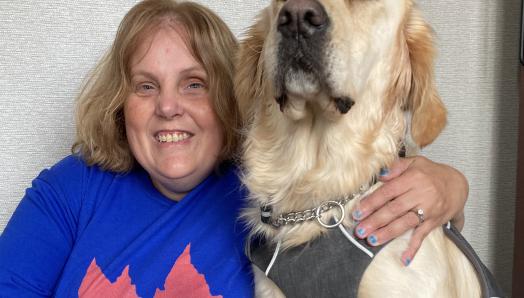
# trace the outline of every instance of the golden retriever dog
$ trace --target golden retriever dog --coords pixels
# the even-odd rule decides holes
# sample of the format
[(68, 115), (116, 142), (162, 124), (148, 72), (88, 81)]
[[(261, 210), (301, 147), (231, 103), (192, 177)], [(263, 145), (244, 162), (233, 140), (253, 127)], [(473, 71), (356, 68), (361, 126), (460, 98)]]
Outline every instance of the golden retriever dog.
[[(241, 43), (237, 61), (236, 93), (245, 127), (242, 161), (243, 167), (243, 181), (249, 191), (249, 206), (243, 214), (251, 229), (251, 236), (262, 238), (282, 252), (300, 247), (299, 255), (318, 239), (341, 227), (350, 232), (354, 224), (350, 215), (360, 198), (378, 187), (379, 183), (371, 183), (382, 168), (390, 166), (405, 145), (409, 154), (429, 144), (439, 135), (446, 123), (446, 110), (436, 90), (433, 75), (434, 51), (432, 31), (412, 0), (272, 0), (270, 5), (264, 9)], [(388, 243), (373, 259), (358, 284), (358, 297), (480, 297), (482, 290), (475, 269), (464, 255), (445, 235), (442, 229), (435, 229), (424, 241), (414, 261), (407, 267), (400, 262), (401, 253), (406, 249), (412, 231)], [(258, 268), (254, 265), (257, 297), (298, 297), (293, 293), (285, 293)], [(317, 272), (314, 263), (309, 272), (301, 272), (301, 279), (311, 278), (310, 272), (333, 279), (333, 272)], [(336, 284), (346, 280), (334, 280)]]

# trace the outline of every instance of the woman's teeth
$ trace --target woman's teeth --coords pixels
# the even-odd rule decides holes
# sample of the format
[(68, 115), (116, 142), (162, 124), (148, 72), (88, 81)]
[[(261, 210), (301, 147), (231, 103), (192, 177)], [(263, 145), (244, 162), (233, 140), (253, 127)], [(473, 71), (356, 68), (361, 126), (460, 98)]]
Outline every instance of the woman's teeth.
[(182, 141), (190, 137), (191, 136), (187, 133), (175, 133), (171, 134), (160, 134), (157, 136), (157, 140), (162, 143), (173, 142), (173, 143), (176, 142)]

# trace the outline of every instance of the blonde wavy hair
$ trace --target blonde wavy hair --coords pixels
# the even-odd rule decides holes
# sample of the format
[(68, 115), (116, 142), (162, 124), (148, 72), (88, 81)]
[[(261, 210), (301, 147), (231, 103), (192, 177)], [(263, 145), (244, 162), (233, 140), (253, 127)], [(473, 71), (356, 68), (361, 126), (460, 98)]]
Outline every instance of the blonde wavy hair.
[(186, 43), (196, 60), (203, 66), (207, 73), (210, 96), (215, 112), (224, 131), (224, 144), (218, 162), (233, 158), (239, 143), (240, 118), (233, 90), (233, 76), (234, 68), (233, 57), (237, 47), (236, 39), (225, 23), (212, 11), (196, 3), (185, 2), (179, 3), (174, 0), (145, 0), (134, 6), (126, 15), (120, 24), (113, 45), (89, 76), (77, 99), (76, 124), (76, 139), (71, 152), (79, 155), (90, 165), (96, 164), (104, 169), (119, 172), (129, 171), (134, 165), (135, 161), (127, 142), (123, 109), (124, 103), (131, 89), (130, 70), (129, 63), (133, 54), (145, 37), (166, 23), (182, 27), (186, 32)]

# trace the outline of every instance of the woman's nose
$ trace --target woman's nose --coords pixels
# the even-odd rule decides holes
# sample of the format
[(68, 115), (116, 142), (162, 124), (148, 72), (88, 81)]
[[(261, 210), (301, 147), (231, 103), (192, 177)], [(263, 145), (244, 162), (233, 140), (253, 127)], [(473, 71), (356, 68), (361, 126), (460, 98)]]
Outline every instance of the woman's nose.
[(183, 102), (181, 95), (176, 92), (172, 91), (165, 91), (163, 90), (157, 98), (156, 109), (156, 114), (162, 118), (171, 119), (175, 117), (183, 115), (184, 110), (182, 100)]

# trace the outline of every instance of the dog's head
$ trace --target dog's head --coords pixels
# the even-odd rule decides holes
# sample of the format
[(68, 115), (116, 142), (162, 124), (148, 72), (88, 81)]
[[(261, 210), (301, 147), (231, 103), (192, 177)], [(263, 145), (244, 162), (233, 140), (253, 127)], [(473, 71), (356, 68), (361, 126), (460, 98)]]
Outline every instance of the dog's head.
[(411, 0), (273, 0), (250, 29), (241, 45), (237, 63), (236, 92), (244, 122), (249, 125), (257, 117), (257, 113), (279, 113), (291, 121), (300, 121), (307, 118), (322, 117), (333, 122), (341, 121), (352, 122), (379, 130), (391, 113), (403, 110), (411, 113), (410, 134), (416, 144), (422, 147), (432, 142), (446, 125), (446, 111), (436, 91), (433, 76), (434, 49), (431, 29), (422, 18)]

